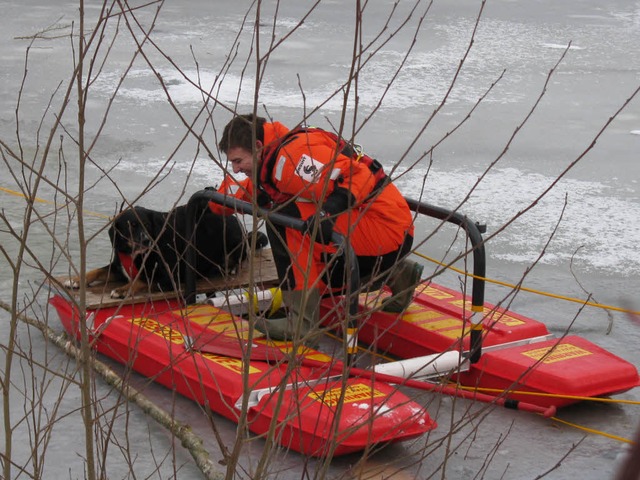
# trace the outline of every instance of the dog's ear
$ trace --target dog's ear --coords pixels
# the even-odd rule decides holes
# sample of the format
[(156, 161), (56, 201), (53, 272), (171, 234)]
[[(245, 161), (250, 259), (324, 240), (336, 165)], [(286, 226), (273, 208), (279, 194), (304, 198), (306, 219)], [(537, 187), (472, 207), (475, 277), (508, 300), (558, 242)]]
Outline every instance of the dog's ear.
[(156, 211), (140, 206), (135, 206), (133, 209), (136, 222), (139, 227), (147, 237), (154, 239), (159, 231), (163, 228), (163, 221), (164, 217)]
[(130, 223), (136, 227), (130, 227), (132, 228), (148, 230), (150, 220), (146, 217), (149, 217), (144, 207), (138, 205), (130, 207)]

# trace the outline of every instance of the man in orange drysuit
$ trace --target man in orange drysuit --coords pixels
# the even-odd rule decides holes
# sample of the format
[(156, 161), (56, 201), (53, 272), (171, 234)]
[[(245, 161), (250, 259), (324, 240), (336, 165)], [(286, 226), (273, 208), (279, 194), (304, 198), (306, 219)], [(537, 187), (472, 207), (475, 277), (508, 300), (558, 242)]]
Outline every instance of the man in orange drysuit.
[[(357, 257), (361, 278), (385, 279), (394, 296), (384, 304), (383, 311), (400, 312), (410, 303), (414, 289), (420, 278), (422, 266), (404, 258), (410, 251), (413, 240), (413, 217), (406, 202), (396, 187), (388, 181), (377, 162), (375, 167), (360, 160), (352, 147), (329, 132), (315, 128), (290, 130), (279, 122), (267, 122), (264, 118), (240, 114), (226, 125), (219, 144), (220, 150), (226, 154), (234, 173), (244, 173), (248, 178), (239, 182), (227, 176), (218, 191), (248, 201), (257, 193), (259, 205), (271, 207), (284, 214), (305, 220), (306, 232), (275, 225), (268, 225), (267, 230), (283, 293), (283, 303), (290, 313), (287, 318), (266, 320), (259, 328), (275, 339), (300, 338), (318, 325), (320, 293), (340, 289), (344, 283), (344, 264), (330, 255), (336, 251), (330, 240), (333, 229), (348, 238)], [(255, 170), (258, 186), (256, 190), (251, 180)], [(212, 209), (221, 212), (221, 207), (212, 205)]]

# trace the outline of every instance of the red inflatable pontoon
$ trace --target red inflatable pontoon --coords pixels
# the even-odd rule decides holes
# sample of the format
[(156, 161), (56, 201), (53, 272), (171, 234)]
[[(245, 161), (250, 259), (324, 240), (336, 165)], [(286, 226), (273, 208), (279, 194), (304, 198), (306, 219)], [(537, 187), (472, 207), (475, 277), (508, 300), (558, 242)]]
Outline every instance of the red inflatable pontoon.
[[(181, 306), (176, 300), (156, 300), (152, 302), (92, 309), (87, 312), (87, 322), (97, 351), (167, 387), (210, 407), (214, 411), (234, 421), (238, 421), (243, 398), (245, 377), (254, 402), (250, 402), (247, 416), (249, 429), (258, 435), (266, 434), (275, 421), (277, 441), (285, 447), (311, 456), (342, 455), (362, 450), (374, 444), (402, 441), (420, 436), (436, 427), (426, 410), (389, 384), (362, 378), (327, 376), (326, 369), (317, 369), (280, 362), (250, 360), (246, 365), (242, 359), (213, 354), (191, 348), (201, 334), (231, 337), (242, 344), (248, 333), (248, 322), (210, 305)], [(56, 308), (65, 329), (73, 336), (79, 337), (77, 309), (69, 298), (56, 294), (49, 302)], [(305, 356), (330, 362), (330, 358), (316, 351), (306, 351)], [(275, 342), (285, 351), (291, 344)]]
[[(482, 354), (479, 361), (470, 365), (469, 370), (451, 377), (466, 387), (475, 388), (481, 391), (543, 406), (562, 407), (590, 397), (608, 396), (626, 391), (639, 385), (640, 379), (635, 366), (579, 336), (569, 336), (561, 339), (553, 338), (543, 323), (493, 305), (485, 303), (479, 317), (482, 323)], [(453, 350), (470, 351), (471, 301), (459, 292), (426, 281), (417, 288), (413, 302), (402, 315), (381, 312), (381, 302), (391, 294), (387, 289), (360, 295), (359, 304), (361, 321), (358, 332), (358, 339), (401, 358), (411, 358)], [(339, 325), (339, 320), (344, 314), (339, 303), (330, 298), (324, 298), (322, 314), (327, 323)]]

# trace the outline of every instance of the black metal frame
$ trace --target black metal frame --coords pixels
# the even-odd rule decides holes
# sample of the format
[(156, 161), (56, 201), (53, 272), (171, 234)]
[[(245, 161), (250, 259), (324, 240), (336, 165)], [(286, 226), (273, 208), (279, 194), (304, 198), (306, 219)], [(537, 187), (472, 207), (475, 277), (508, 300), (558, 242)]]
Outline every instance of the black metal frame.
[[(203, 190), (193, 194), (187, 205), (188, 224), (187, 231), (187, 238), (191, 238), (193, 226), (195, 224), (198, 202), (204, 199), (209, 200), (240, 213), (251, 214), (255, 211), (257, 215), (273, 223), (304, 232), (307, 224), (303, 220), (262, 208), (236, 198), (210, 190)], [(351, 294), (360, 290), (360, 275), (356, 256), (349, 242), (339, 233), (334, 231), (331, 240), (338, 248), (337, 253), (345, 256), (350, 270), (350, 283), (346, 292), (350, 299), (349, 313), (353, 319), (358, 312), (358, 294)], [(196, 280), (193, 268), (187, 268), (185, 280), (185, 299), (188, 304), (195, 302), (196, 292)], [(195, 247), (190, 243), (187, 252), (187, 265), (195, 265), (196, 259)]]
[[(472, 221), (462, 214), (423, 202), (406, 198), (409, 208), (417, 213), (458, 225), (464, 229), (472, 245), (473, 260), (472, 307), (473, 312), (483, 312), (486, 268), (486, 257), (482, 235), (484, 226)], [(203, 199), (211, 201), (238, 212), (246, 214), (256, 214), (270, 222), (303, 232), (307, 226), (303, 220), (278, 213), (212, 190), (203, 190), (193, 194), (187, 205), (188, 218), (187, 227), (187, 238), (191, 238), (197, 210), (196, 205)], [(351, 281), (346, 294), (350, 300), (349, 309), (351, 324), (358, 312), (358, 294), (360, 287), (359, 269), (356, 256), (351, 246), (341, 234), (333, 231), (332, 240), (338, 247), (338, 252), (346, 256), (351, 272)], [(471, 326), (470, 362), (475, 363), (480, 359), (482, 347), (482, 331), (479, 324)], [(185, 299), (188, 304), (195, 302), (196, 292), (196, 280), (193, 268), (187, 268)], [(187, 265), (195, 265), (196, 255), (194, 246), (190, 244), (187, 251)]]
[[(416, 200), (405, 198), (411, 210), (424, 215), (458, 225), (464, 229), (472, 245), (473, 261), (472, 302), (472, 312), (482, 312), (484, 305), (485, 279), (486, 273), (486, 256), (482, 234), (486, 230), (485, 226), (472, 221), (467, 217), (459, 213)], [(475, 363), (480, 359), (482, 347), (482, 330), (479, 325), (472, 325), (470, 335), (470, 349), (469, 358), (471, 363)]]

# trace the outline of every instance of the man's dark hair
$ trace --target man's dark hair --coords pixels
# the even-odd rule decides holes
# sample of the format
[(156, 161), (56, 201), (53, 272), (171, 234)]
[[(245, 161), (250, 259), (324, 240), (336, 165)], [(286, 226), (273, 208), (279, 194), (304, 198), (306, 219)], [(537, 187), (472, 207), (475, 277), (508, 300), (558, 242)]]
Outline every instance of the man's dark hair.
[(221, 139), (219, 143), (219, 147), (222, 152), (227, 153), (229, 149), (237, 147), (243, 148), (249, 151), (253, 151), (253, 140), (252, 135), (253, 125), (255, 122), (256, 139), (264, 143), (264, 124), (267, 119), (250, 114), (245, 114), (243, 115), (238, 115), (231, 120), (225, 127)]

